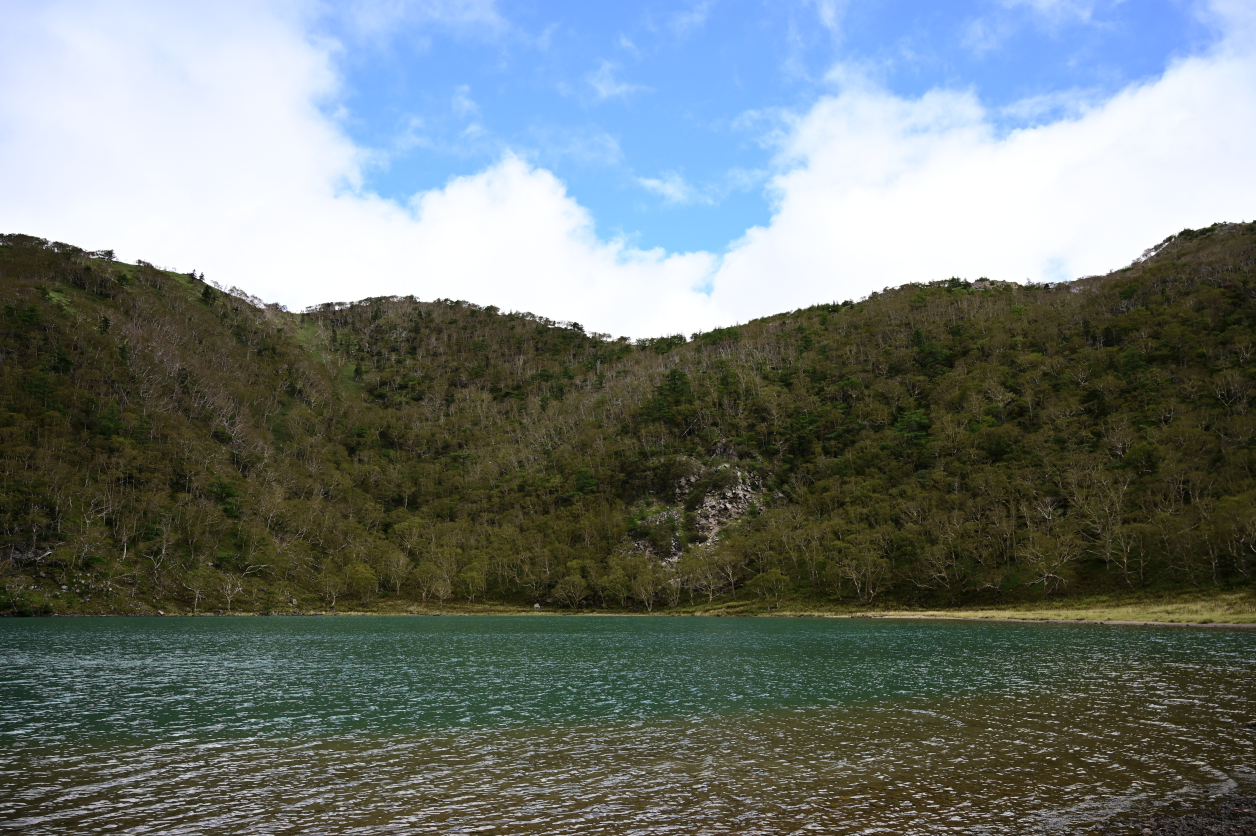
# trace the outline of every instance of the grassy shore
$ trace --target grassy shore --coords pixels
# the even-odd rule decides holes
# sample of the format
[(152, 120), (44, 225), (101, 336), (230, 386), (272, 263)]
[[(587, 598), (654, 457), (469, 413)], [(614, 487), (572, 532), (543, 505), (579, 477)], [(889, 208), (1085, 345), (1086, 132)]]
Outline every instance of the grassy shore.
[[(811, 617), (834, 618), (854, 617), (1126, 623), (1256, 625), (1256, 589), (1161, 593), (1137, 593), (1014, 603), (1000, 606), (943, 608), (909, 608), (893, 602), (871, 607), (857, 604), (787, 599), (770, 608), (763, 599), (745, 595), (674, 607), (658, 606), (651, 613), (640, 610), (567, 609), (547, 604), (538, 609), (530, 605), (449, 601), (442, 607), (401, 600), (377, 600), (367, 607), (342, 601), (337, 609), (325, 609), (309, 603), (261, 613), (238, 607), (232, 615), (561, 615), (600, 616)], [(193, 615), (179, 606), (130, 602), (116, 610), (105, 605), (59, 610), (58, 615)], [(200, 615), (225, 615), (221, 610), (200, 610)]]
[(574, 610), (545, 606), (540, 609), (499, 604), (468, 605), (449, 602), (444, 608), (401, 606), (372, 610), (376, 614), (469, 615), (516, 615), (533, 614), (556, 615), (611, 616), (800, 617), (842, 618), (847, 617), (904, 618), (1129, 623), (1256, 625), (1256, 590), (1091, 597), (981, 608), (911, 609), (889, 606), (880, 608), (786, 600), (777, 608), (768, 608), (761, 599), (743, 597), (703, 604), (656, 608), (653, 612), (608, 610)]
[[(1256, 594), (1249, 590), (1148, 595), (1108, 596), (1017, 604), (997, 607), (941, 609), (868, 609), (843, 613), (847, 615), (895, 618), (932, 618), (990, 620), (1065, 621), (1079, 622), (1256, 625)], [(794, 612), (782, 607), (781, 614), (804, 615), (826, 615), (831, 613), (802, 610)]]

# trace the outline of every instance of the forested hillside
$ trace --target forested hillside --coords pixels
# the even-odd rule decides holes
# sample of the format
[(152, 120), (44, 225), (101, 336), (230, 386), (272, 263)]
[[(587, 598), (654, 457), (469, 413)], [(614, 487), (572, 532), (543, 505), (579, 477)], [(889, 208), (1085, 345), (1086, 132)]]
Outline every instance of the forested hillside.
[(1051, 286), (953, 279), (896, 288), (859, 302), (817, 306), (715, 331), (632, 342), (535, 316), (462, 302), (383, 297), (292, 312), (188, 275), (22, 235), (0, 236), (0, 610), (11, 612), (274, 611), (447, 606), (447, 601), (658, 610), (718, 600), (917, 605), (990, 603), (1103, 591), (1247, 585), (1256, 569), (1256, 368), (1256, 224), (1222, 224), (1173, 236), (1126, 270)]

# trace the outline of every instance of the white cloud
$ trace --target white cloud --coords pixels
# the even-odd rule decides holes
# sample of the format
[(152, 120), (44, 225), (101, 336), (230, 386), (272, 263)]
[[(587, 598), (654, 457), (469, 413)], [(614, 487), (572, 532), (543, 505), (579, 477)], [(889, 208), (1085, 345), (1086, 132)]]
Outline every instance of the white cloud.
[(935, 91), (916, 99), (901, 99), (874, 89), (853, 89), (823, 100), (792, 122), (780, 154), (784, 170), (772, 183), (778, 205), (769, 226), (752, 229), (727, 255), (714, 281), (713, 299), (720, 307), (766, 311), (859, 295), (912, 280), (986, 276), (1009, 280), (1057, 280), (1106, 271), (1127, 263), (1146, 246), (1181, 228), (1256, 216), (1256, 167), (1246, 146), (1256, 131), (1256, 57), (1248, 40), (1226, 42), (1212, 55), (1181, 61), (1154, 82), (1130, 88), (1073, 118), (1000, 136), (980, 103), (969, 93)]
[(116, 248), (122, 257), (206, 272), (209, 277), (291, 306), (389, 293), (466, 299), (641, 336), (714, 322), (706, 296), (690, 291), (710, 274), (714, 257), (645, 251), (595, 237), (592, 219), (554, 176), (509, 155), (479, 175), (458, 178), (403, 205), (360, 191), (364, 157), (317, 105), (337, 93), (329, 46), (309, 42), (289, 16), (245, 2), (183, 7), (137, 1), (36, 3), (13, 8), (0, 35), (0, 192), (0, 230), (27, 232), (87, 246)]
[(1256, 36), (1256, 6), (1248, 0), (1209, 0), (1196, 6), (1196, 11), (1199, 16), (1210, 23), (1219, 31), (1226, 34), (1230, 44), (1248, 52), (1252, 51), (1251, 42)]
[[(624, 333), (647, 334), (678, 327), (680, 321), (668, 308), (707, 320), (709, 303), (691, 290), (713, 268), (713, 258), (707, 254), (667, 255), (660, 251), (639, 251), (620, 243), (597, 240), (590, 215), (565, 193), (563, 185), (548, 172), (531, 168), (517, 158), (510, 157), (479, 175), (456, 179), (443, 189), (427, 192), (417, 197), (398, 237), (387, 243), (406, 245), (418, 275), (439, 271), (441, 286), (458, 289), (457, 295), (505, 308), (524, 309), (552, 317), (619, 327)], [(645, 310), (651, 303), (664, 309), (652, 315)], [(633, 310), (631, 321), (621, 316), (625, 305)]]
[(508, 153), (486, 170), (398, 203), (363, 191), (361, 170), (371, 156), (349, 140), (328, 109), (337, 104), (336, 44), (311, 37), (309, 10), (290, 0), (177, 5), (153, 0), (54, 0), (8, 4), (0, 49), (0, 231), (26, 232), (191, 270), (292, 306), (390, 293), (459, 298), (581, 322), (593, 329), (637, 336), (704, 328), (823, 301), (857, 297), (884, 286), (951, 276), (1056, 279), (1113, 269), (1181, 227), (1253, 218), (1256, 172), (1248, 146), (1256, 130), (1256, 49), (1250, 8), (1231, 0), (1211, 7), (1231, 36), (1210, 54), (1181, 61), (1159, 79), (1124, 91), (1110, 100), (1065, 110), (1071, 117), (1006, 134), (971, 93), (939, 90), (911, 100), (852, 83), (781, 123), (771, 223), (748, 231), (722, 258), (706, 253), (668, 254), (597, 237), (593, 220), (552, 174)]

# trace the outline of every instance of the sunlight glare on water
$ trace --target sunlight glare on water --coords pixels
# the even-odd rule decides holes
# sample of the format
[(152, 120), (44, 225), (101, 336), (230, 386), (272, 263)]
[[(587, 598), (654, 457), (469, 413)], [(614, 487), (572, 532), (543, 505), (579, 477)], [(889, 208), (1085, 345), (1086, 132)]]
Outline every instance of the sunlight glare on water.
[(1163, 804), (1180, 806), (1256, 785), (1256, 732), (1244, 724), (1256, 710), (1256, 631), (848, 620), (503, 617), (397, 618), (7, 619), (0, 627), (0, 828), (27, 833), (518, 833), (575, 834), (1069, 832), (1113, 826)]

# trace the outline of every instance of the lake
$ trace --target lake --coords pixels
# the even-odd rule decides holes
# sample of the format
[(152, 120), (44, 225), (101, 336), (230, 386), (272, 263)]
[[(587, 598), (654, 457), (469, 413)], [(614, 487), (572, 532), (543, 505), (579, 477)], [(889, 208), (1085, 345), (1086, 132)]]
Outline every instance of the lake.
[(754, 619), (517, 616), (513, 617), (98, 618), (0, 620), (0, 833), (497, 834), (1072, 833), (1126, 825), (1158, 809), (1185, 807), (1219, 794), (1256, 789), (1256, 673), (1256, 631), (861, 619)]

